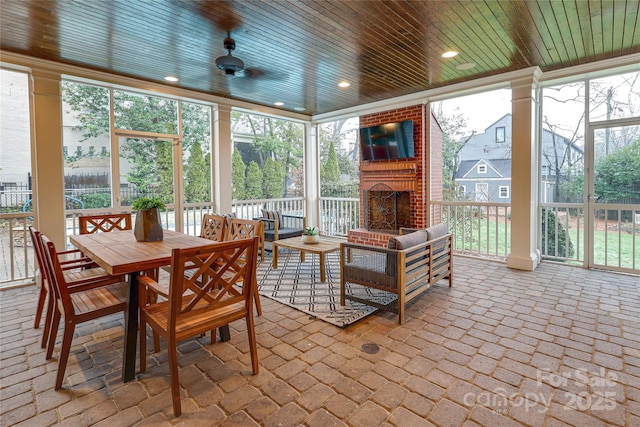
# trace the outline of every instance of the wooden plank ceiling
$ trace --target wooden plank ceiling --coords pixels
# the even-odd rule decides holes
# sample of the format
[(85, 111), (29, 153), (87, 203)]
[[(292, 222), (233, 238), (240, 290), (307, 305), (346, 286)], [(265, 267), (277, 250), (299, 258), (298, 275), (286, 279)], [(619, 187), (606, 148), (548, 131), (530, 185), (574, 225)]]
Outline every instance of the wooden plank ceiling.
[[(638, 1), (597, 1), (575, 0), (558, 1), (488, 0), (464, 1), (357, 1), (351, 0), (293, 1), (251, 1), (51, 0), (46, 1), (2, 0), (0, 4), (1, 49), (8, 51), (162, 83), (167, 74), (180, 78), (177, 85), (194, 90), (270, 106), (279, 101), (285, 104), (280, 108), (310, 114), (324, 113), (485, 76), (536, 66), (546, 71), (640, 52), (640, 17)], [(243, 76), (228, 77), (214, 65), (216, 58), (226, 54), (222, 43), (229, 32), (237, 44), (232, 55), (241, 59), (247, 67)], [(460, 51), (453, 59), (442, 59), (441, 54), (448, 50)], [(338, 88), (338, 81), (350, 81), (350, 88)]]

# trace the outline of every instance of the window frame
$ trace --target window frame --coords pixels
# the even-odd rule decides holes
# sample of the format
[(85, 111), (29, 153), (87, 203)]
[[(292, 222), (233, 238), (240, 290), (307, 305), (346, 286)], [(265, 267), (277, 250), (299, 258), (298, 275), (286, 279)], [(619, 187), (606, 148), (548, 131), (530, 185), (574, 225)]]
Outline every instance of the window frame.
[[(503, 186), (499, 186), (498, 191), (498, 197), (501, 199), (505, 199), (510, 197), (510, 187), (507, 185)], [(503, 189), (506, 193), (507, 194), (503, 196)]]
[(496, 143), (502, 143), (506, 142), (506, 130), (505, 126), (500, 126), (502, 127), (496, 127), (496, 131), (495, 133), (496, 139)]
[(486, 174), (488, 169), (486, 164), (478, 164), (477, 167), (477, 173), (480, 174)]

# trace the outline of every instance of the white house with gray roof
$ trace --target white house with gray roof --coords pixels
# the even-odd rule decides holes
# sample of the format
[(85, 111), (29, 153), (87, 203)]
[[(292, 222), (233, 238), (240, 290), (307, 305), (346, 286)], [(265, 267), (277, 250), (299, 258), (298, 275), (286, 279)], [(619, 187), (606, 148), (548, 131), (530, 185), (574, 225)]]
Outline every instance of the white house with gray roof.
[[(506, 114), (488, 127), (484, 131), (465, 138), (467, 142), (458, 155), (458, 167), (454, 176), (459, 197), (482, 202), (511, 203), (511, 150), (512, 118), (511, 114)], [(569, 139), (544, 128), (543, 133), (541, 176), (541, 198), (543, 202), (554, 202), (554, 188), (569, 172), (572, 167), (574, 173), (582, 169), (583, 150)]]

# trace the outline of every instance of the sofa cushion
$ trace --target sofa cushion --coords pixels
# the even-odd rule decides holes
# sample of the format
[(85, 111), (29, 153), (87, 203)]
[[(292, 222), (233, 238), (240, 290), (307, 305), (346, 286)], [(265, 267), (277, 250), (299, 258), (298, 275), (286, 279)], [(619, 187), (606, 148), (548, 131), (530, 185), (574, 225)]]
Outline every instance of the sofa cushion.
[(428, 233), (424, 230), (420, 230), (404, 235), (391, 237), (388, 242), (388, 248), (391, 249), (403, 250), (420, 244), (428, 241)]
[[(427, 242), (427, 234), (425, 230), (420, 230), (404, 235), (391, 237), (388, 242), (388, 249), (404, 250)], [(395, 276), (398, 270), (397, 263), (397, 257), (393, 256), (388, 256), (387, 263), (386, 273)], [(415, 259), (408, 262), (406, 267), (409, 267), (421, 261), (421, 259)], [(406, 254), (409, 258), (417, 253), (422, 250), (422, 248), (418, 248), (417, 250)]]
[(426, 232), (428, 236), (428, 241), (430, 241), (444, 236), (448, 234), (449, 232), (448, 226), (446, 223), (442, 223), (430, 227), (426, 229)]
[[(278, 228), (278, 239), (284, 239), (294, 237), (302, 236), (303, 229), (291, 228)], [(275, 230), (264, 230), (265, 241), (273, 241), (275, 238)]]
[(282, 228), (284, 225), (282, 211), (280, 210), (268, 210), (262, 209), (262, 214), (264, 219), (265, 218), (271, 220), (276, 220), (278, 223), (278, 228)]

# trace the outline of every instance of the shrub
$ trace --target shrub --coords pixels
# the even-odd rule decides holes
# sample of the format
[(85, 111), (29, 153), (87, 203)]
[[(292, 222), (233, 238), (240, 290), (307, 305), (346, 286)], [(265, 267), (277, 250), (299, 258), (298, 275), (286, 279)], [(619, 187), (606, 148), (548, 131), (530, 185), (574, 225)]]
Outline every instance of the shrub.
[(133, 201), (132, 210), (138, 211), (142, 210), (146, 210), (156, 208), (160, 210), (165, 210), (165, 205), (160, 199), (156, 198), (146, 198), (142, 197), (144, 198), (139, 198)]
[(88, 209), (99, 208), (107, 208), (111, 207), (111, 195), (108, 193), (92, 193), (88, 194), (82, 194), (81, 199), (84, 203), (84, 208)]
[(541, 251), (543, 258), (573, 258), (575, 251), (573, 244), (567, 231), (563, 225), (558, 221), (555, 213), (547, 208), (543, 208), (542, 213), (542, 243)]

